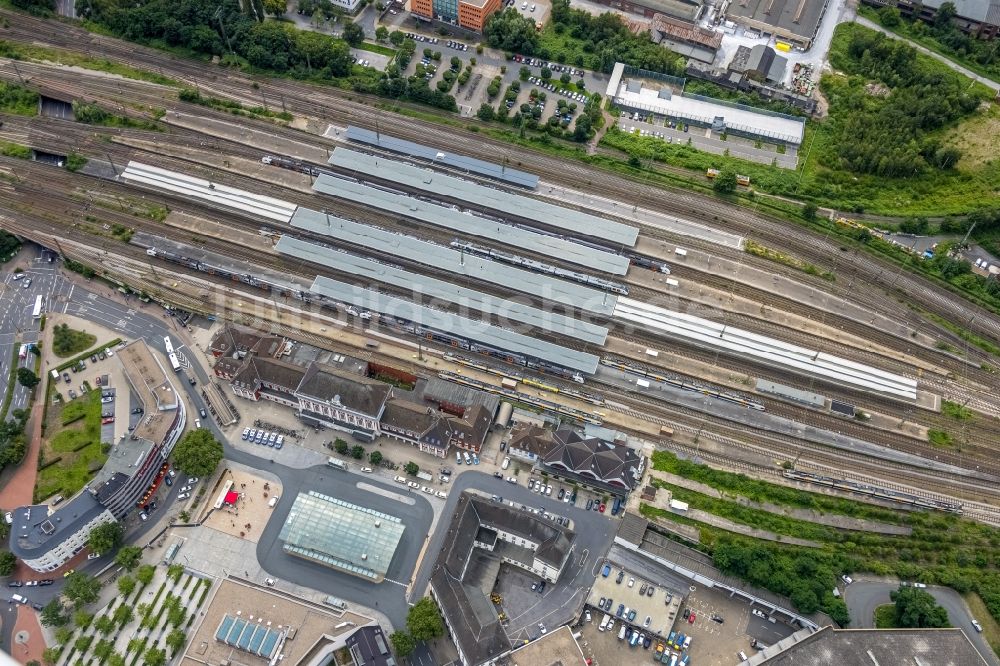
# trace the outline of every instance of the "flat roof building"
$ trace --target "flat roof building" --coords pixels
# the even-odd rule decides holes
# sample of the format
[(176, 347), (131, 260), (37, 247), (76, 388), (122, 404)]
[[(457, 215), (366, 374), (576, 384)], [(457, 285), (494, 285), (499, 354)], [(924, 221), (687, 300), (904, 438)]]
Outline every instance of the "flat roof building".
[(963, 630), (957, 628), (935, 629), (837, 629), (827, 626), (814, 632), (804, 629), (783, 640), (756, 653), (743, 664), (747, 666), (831, 666), (869, 664), (881, 666), (912, 666), (916, 664), (936, 664), (951, 666), (984, 666), (988, 663), (971, 642)]
[(280, 253), (330, 268), (349, 277), (362, 280), (364, 284), (380, 283), (394, 287), (405, 294), (407, 298), (429, 298), (438, 303), (451, 303), (454, 309), (462, 313), (470, 309), (483, 314), (486, 321), (493, 320), (501, 326), (523, 330), (528, 327), (602, 346), (607, 338), (607, 328), (550, 311), (544, 311), (517, 300), (500, 298), (443, 280), (410, 272), (382, 262), (288, 236), (282, 236), (274, 248)]
[(348, 141), (377, 146), (382, 149), (420, 159), (432, 164), (438, 164), (529, 189), (536, 189), (539, 179), (537, 175), (508, 167), (504, 164), (498, 164), (463, 155), (443, 152), (436, 148), (412, 142), (383, 133), (349, 125), (345, 133)]
[(405, 528), (402, 520), (397, 517), (354, 504), (314, 491), (299, 494), (278, 536), (286, 553), (316, 562), (374, 582), (383, 582)]
[(472, 351), (490, 351), (506, 352), (508, 356), (535, 359), (554, 366), (581, 373), (592, 374), (596, 371), (599, 361), (597, 356), (558, 345), (532, 336), (519, 333), (387, 295), (379, 292), (318, 276), (311, 289), (313, 293), (340, 303), (346, 303), (375, 312), (398, 322), (409, 331), (423, 336), (427, 330), (441, 332), (457, 342), (456, 338), (472, 342)]
[(824, 14), (829, 4), (829, 0), (728, 0), (722, 7), (721, 13), (728, 19), (759, 31), (765, 35), (770, 35), (806, 49), (810, 48)]
[(582, 310), (608, 315), (612, 314), (618, 297), (605, 291), (567, 280), (557, 279), (545, 274), (517, 267), (406, 235), (300, 207), (292, 217), (291, 226), (310, 232), (325, 235), (341, 244), (348, 244), (367, 249), (383, 257), (388, 256), (448, 271), (469, 281), (493, 284)]
[(456, 210), (450, 206), (438, 204), (364, 184), (320, 174), (313, 187), (317, 192), (373, 208), (388, 214), (413, 219), (426, 224), (447, 229), (457, 233), (475, 236), (584, 267), (594, 271), (625, 275), (629, 266), (629, 258), (564, 239), (527, 230), (512, 225), (499, 223), (494, 219)]
[[(616, 104), (623, 107), (637, 109), (679, 120), (693, 126), (709, 128), (714, 132), (727, 133), (783, 144), (797, 146), (801, 144), (804, 136), (805, 120), (784, 114), (680, 92), (675, 92), (670, 85), (656, 81), (657, 73), (635, 69), (618, 62), (614, 68), (605, 93)], [(678, 79), (678, 83), (683, 87), (683, 79)]]
[(936, 14), (944, 2), (949, 1), (955, 6), (956, 13), (951, 22), (964, 32), (980, 39), (994, 39), (1000, 36), (1000, 0), (863, 0), (865, 3), (876, 7), (889, 6), (897, 7), (904, 17), (917, 18), (932, 24)]
[(563, 207), (538, 199), (486, 186), (464, 179), (439, 173), (430, 169), (343, 148), (336, 148), (327, 163), (365, 175), (468, 204), (504, 215), (520, 218), (544, 225), (606, 241), (614, 246), (635, 246), (639, 228), (588, 213)]
[(51, 513), (49, 505), (39, 505), (20, 507), (11, 512), (13, 519), (9, 541), (11, 552), (33, 570), (39, 572), (55, 571), (83, 549), (86, 545), (92, 529), (103, 523), (114, 522), (114, 515), (88, 492), (82, 492)]

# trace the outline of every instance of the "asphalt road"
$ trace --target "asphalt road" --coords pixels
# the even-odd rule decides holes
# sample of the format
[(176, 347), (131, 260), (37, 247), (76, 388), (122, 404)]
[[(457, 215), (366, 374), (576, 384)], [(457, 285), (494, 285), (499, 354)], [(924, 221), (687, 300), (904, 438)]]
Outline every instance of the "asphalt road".
[[(889, 593), (898, 588), (898, 584), (879, 581), (856, 581), (846, 588), (844, 595), (852, 620), (851, 626), (855, 628), (874, 628), (874, 613), (877, 606), (891, 603)], [(926, 589), (947, 612), (950, 624), (963, 630), (986, 661), (994, 666), (1000, 666), (1000, 661), (985, 640), (982, 634), (976, 631), (971, 624), (972, 616), (960, 595), (954, 589), (931, 586)]]

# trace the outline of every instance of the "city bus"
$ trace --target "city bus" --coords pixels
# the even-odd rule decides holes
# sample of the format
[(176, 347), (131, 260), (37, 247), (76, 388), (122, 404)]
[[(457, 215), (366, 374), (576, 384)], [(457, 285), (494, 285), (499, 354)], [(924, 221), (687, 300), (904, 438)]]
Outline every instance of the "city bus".
[(43, 301), (43, 295), (37, 295), (36, 297), (35, 304), (33, 310), (33, 319), (40, 319), (42, 313)]
[(176, 354), (174, 353), (169, 353), (168, 356), (172, 369), (176, 372), (180, 371), (181, 367)]
[(166, 352), (169, 355), (175, 352), (172, 342), (169, 336), (165, 336), (164, 341)]
[(336, 468), (342, 470), (347, 470), (347, 463), (339, 459), (332, 457), (328, 457), (328, 466)]

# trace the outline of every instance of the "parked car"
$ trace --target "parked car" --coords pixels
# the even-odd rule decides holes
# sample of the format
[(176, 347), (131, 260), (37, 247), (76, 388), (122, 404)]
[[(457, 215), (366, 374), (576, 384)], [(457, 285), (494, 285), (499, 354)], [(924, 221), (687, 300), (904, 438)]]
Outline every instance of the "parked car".
[(69, 373), (63, 371), (62, 376), (63, 378), (66, 383), (70, 383), (71, 379)]
[(8, 583), (8, 587), (11, 588), (18, 588), (23, 586), (23, 582), (14, 580)]
[(588, 499), (586, 506), (586, 510), (589, 511), (592, 509), (594, 502), (591, 498), (589, 501)]
[(40, 586), (48, 586), (54, 584), (54, 579), (44, 579), (39, 581), (38, 582)]
[(602, 570), (602, 577), (603, 577), (607, 578), (611, 572), (611, 568), (610, 564), (605, 564)]
[(599, 506), (599, 511), (600, 513), (604, 513), (606, 509), (606, 505), (602, 503)]
[(696, 612), (692, 611), (688, 619), (689, 624), (693, 624), (695, 622), (696, 618)]
[(186, 480), (188, 485), (192, 485), (198, 482), (199, 481), (199, 477), (190, 477)]
[(185, 492), (187, 493), (182, 493), (177, 496), (177, 500), (183, 500), (191, 497), (191, 493), (189, 492)]
[(91, 362), (95, 364), (98, 362), (98, 359), (96, 354), (92, 354), (90, 358)]
[(505, 457), (501, 465), (501, 470), (505, 470), (509, 467), (510, 463), (510, 459), (509, 457)]
[(169, 487), (173, 485), (173, 481), (171, 477), (170, 476), (166, 476), (165, 478), (164, 476), (164, 483)]
[(619, 573), (616, 580), (616, 584), (621, 584), (624, 578), (625, 573), (622, 569)]
[(407, 484), (409, 488), (415, 489), (419, 488), (419, 484), (415, 482), (411, 481), (407, 483)]

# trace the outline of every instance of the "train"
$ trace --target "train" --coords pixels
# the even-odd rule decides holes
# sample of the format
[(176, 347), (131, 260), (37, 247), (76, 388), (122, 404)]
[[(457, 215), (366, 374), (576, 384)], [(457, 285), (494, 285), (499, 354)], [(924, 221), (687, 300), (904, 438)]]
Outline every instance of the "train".
[(462, 250), (468, 253), (539, 272), (575, 281), (604, 290), (623, 295), (629, 295), (628, 287), (620, 283), (562, 268), (507, 252), (455, 239), (450, 243), (451, 247)]
[(551, 392), (561, 394), (599, 406), (605, 405), (605, 398), (569, 387), (557, 387), (540, 380), (522, 375), (515, 372), (491, 366), (476, 360), (445, 352), (444, 359), (450, 362), (456, 363), (485, 372)]
[(594, 425), (603, 425), (598, 413), (590, 413), (545, 400), (510, 389), (493, 385), (474, 379), (446, 371), (438, 372), (439, 378), (487, 392), (502, 396), (516, 403), (526, 404), (577, 421)]
[(765, 411), (764, 405), (757, 401), (741, 396), (716, 390), (716, 389), (686, 382), (656, 373), (636, 364), (626, 361), (619, 361), (603, 356), (600, 361), (602, 365), (614, 368), (632, 374), (638, 375), (682, 389), (707, 395), (723, 401), (759, 411)]
[(291, 295), (299, 300), (308, 301), (313, 297), (309, 292), (289, 290), (286, 285), (249, 273), (237, 272), (228, 267), (219, 266), (207, 261), (189, 257), (172, 251), (154, 247), (148, 247), (133, 239), (131, 243), (141, 247), (145, 247), (147, 255), (173, 263), (201, 272), (222, 277), (251, 286), (266, 292), (274, 292), (282, 296)]
[(783, 470), (783, 476), (788, 479), (813, 483), (891, 501), (910, 506), (946, 512), (961, 515), (964, 510), (963, 505), (959, 503), (922, 498), (912, 494), (848, 480), (824, 476), (808, 472), (793, 470)]

